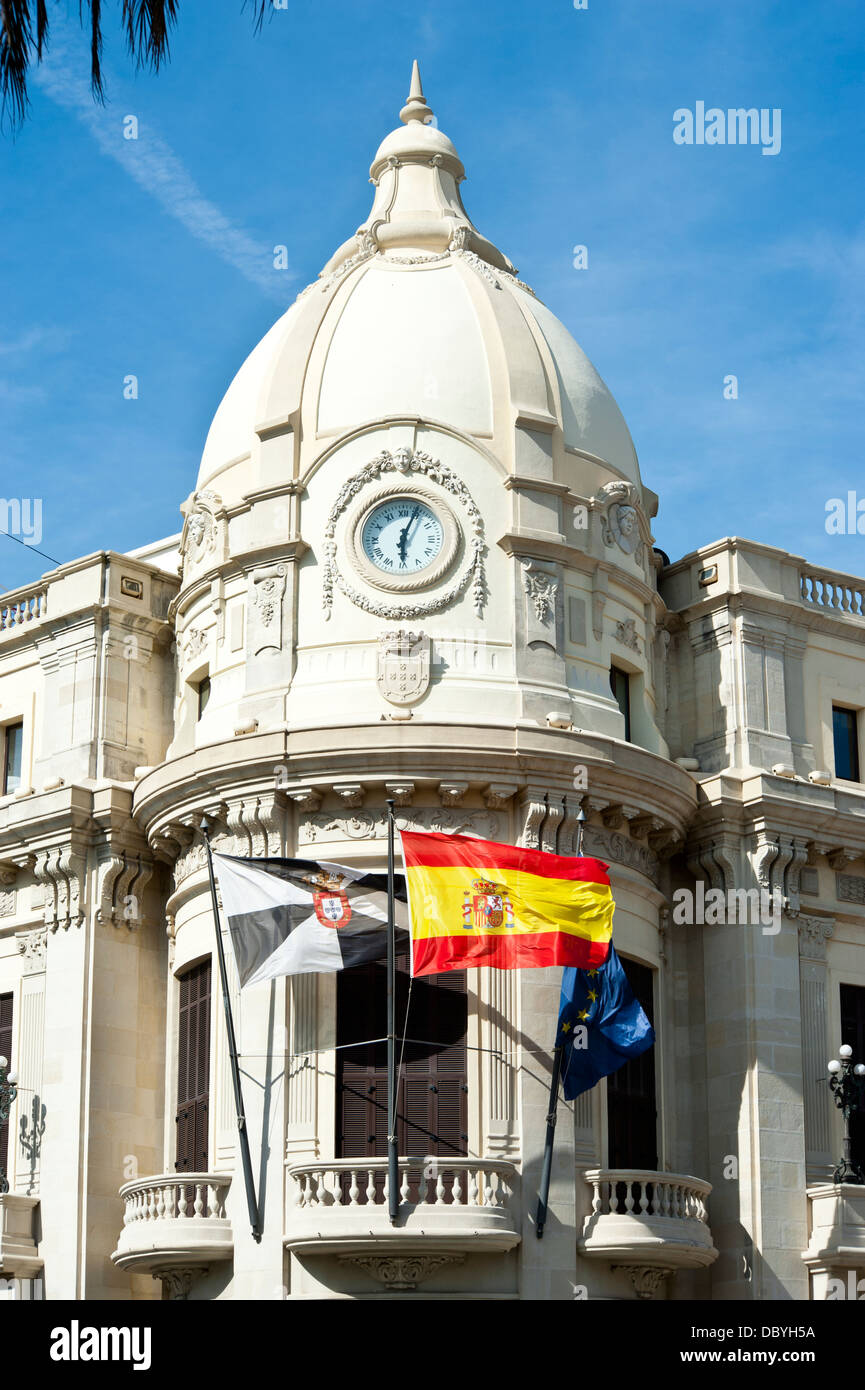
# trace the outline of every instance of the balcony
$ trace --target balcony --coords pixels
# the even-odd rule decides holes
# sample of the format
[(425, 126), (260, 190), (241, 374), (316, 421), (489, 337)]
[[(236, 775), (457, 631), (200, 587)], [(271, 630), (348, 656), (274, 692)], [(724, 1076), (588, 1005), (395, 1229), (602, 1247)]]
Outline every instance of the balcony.
[(663, 1280), (681, 1269), (697, 1269), (710, 1265), (717, 1257), (708, 1223), (705, 1200), (712, 1189), (709, 1183), (691, 1176), (640, 1170), (587, 1170), (585, 1177), (593, 1191), (591, 1212), (586, 1216), (577, 1247), (584, 1258), (603, 1260), (630, 1273), (638, 1297), (652, 1298)]
[(0, 1196), (0, 1276), (5, 1278), (32, 1279), (42, 1271), (43, 1261), (39, 1256), (36, 1235), (36, 1218), (40, 1198), (3, 1192)]
[(808, 1189), (811, 1238), (803, 1257), (811, 1276), (811, 1294), (813, 1300), (838, 1299), (861, 1300), (865, 1282), (865, 1187), (855, 1184), (821, 1184)]
[(387, 1206), (387, 1159), (347, 1159), (289, 1167), (289, 1201), (284, 1245), (295, 1254), (397, 1256), (388, 1267), (394, 1279), (391, 1287), (412, 1287), (417, 1280), (408, 1266), (420, 1266), (420, 1260), (436, 1253), (446, 1256), (508, 1251), (520, 1242), (519, 1206), (516, 1199), (518, 1175), (514, 1164), (504, 1161), (404, 1157), (399, 1159), (400, 1197), (398, 1224), (391, 1226)]
[[(147, 1177), (127, 1183), (119, 1191), (125, 1205), (123, 1229), (111, 1258), (118, 1266), (136, 1273), (149, 1272), (165, 1281), (172, 1290), (182, 1273), (186, 1293), (191, 1270), (201, 1273), (214, 1263), (231, 1259), (233, 1251), (233, 1235), (225, 1204), (232, 1177), (213, 1173), (174, 1173)], [(172, 1297), (185, 1297), (185, 1292), (172, 1292)]]

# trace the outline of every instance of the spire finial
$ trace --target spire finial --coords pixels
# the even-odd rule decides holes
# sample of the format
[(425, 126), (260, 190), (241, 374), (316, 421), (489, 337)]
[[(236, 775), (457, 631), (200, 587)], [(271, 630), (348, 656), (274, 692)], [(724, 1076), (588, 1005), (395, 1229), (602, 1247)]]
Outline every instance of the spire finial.
[(400, 120), (406, 124), (412, 121), (427, 123), (433, 112), (427, 104), (423, 93), (418, 63), (415, 58), (413, 65), (409, 96), (406, 104), (400, 112)]

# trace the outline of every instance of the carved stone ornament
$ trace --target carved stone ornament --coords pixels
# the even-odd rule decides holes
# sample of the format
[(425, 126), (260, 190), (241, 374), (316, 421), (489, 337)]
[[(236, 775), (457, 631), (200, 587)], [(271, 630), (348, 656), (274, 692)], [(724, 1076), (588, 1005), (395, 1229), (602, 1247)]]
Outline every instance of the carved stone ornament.
[(634, 619), (629, 619), (616, 622), (616, 631), (615, 635), (618, 642), (639, 654), (639, 641), (636, 629), (636, 623)]
[(206, 653), (209, 628), (192, 626), (182, 633), (178, 633), (177, 642), (179, 661), (182, 668), (186, 669), (195, 661), (201, 658)]
[(836, 877), (836, 896), (839, 901), (852, 903), (865, 906), (865, 877), (856, 875), (838, 873)]
[(186, 1267), (179, 1266), (153, 1272), (152, 1278), (161, 1280), (162, 1286), (162, 1300), (183, 1301), (188, 1300), (193, 1281), (206, 1275), (209, 1271), (206, 1266)]
[(638, 507), (639, 493), (635, 485), (621, 480), (604, 485), (594, 503), (600, 510), (602, 540), (606, 546), (616, 546), (625, 554), (634, 555), (641, 541)]
[[(356, 607), (387, 620), (415, 619), (445, 609), (458, 598), (470, 585), (476, 614), (482, 616), (486, 593), (484, 555), (486, 550), (482, 514), (465, 485), (454, 471), (427, 453), (402, 447), (393, 453), (384, 450), (344, 483), (329, 514), (325, 527), (322, 581), (322, 597), (325, 620), (332, 614), (334, 589), (338, 588)], [(346, 511), (370, 485), (378, 484), (389, 475), (404, 479), (417, 478), (434, 485), (459, 504), (464, 517), (465, 553), (456, 579), (446, 591), (426, 600), (406, 595), (401, 602), (389, 602), (360, 590), (347, 580), (340, 571), (336, 535), (337, 527)]]
[[(396, 814), (395, 821), (398, 830), (421, 830), (469, 835), (492, 840), (500, 839), (503, 831), (502, 816), (497, 812), (454, 808), (412, 808)], [(353, 815), (340, 813), (313, 813), (300, 818), (298, 826), (298, 843), (304, 845), (341, 841), (386, 839), (387, 834), (387, 818), (384, 811), (361, 810)], [(395, 800), (399, 801), (396, 791), (389, 789)]]
[(666, 1279), (675, 1273), (674, 1269), (665, 1267), (623, 1264), (610, 1266), (613, 1271), (620, 1271), (629, 1276), (638, 1298), (646, 1300), (653, 1300)]
[(27, 975), (38, 974), (44, 972), (46, 967), (47, 945), (47, 931), (43, 928), (20, 934), (17, 938), (17, 946), (19, 953), (23, 956), (22, 967), (22, 974)]
[(823, 918), (799, 914), (796, 919), (798, 931), (800, 957), (807, 960), (825, 961), (827, 957), (827, 943), (834, 931), (835, 923), (834, 918)]
[(218, 553), (221, 530), (224, 524), (224, 512), (221, 498), (212, 490), (204, 490), (194, 494), (180, 507), (185, 519), (179, 548), (184, 569), (191, 564), (198, 566), (209, 560), (217, 560), (221, 558)]
[(603, 860), (617, 862), (632, 868), (643, 874), (655, 884), (659, 882), (660, 866), (657, 854), (626, 836), (618, 833), (609, 833), (593, 826), (586, 826), (584, 833), (584, 853)]
[(558, 585), (553, 575), (529, 563), (524, 563), (522, 567), (524, 588), (537, 622), (547, 625), (554, 622), (556, 598)]
[(250, 608), (249, 635), (251, 652), (255, 655), (266, 649), (282, 649), (282, 622), (283, 601), (286, 585), (286, 565), (278, 564), (252, 573), (249, 586)]
[(401, 629), (380, 634), (377, 657), (376, 682), (379, 691), (389, 703), (399, 706), (407, 706), (421, 699), (429, 687), (431, 664), (431, 643), (428, 635)]
[(363, 1268), (379, 1282), (392, 1289), (410, 1289), (415, 1287), (447, 1264), (462, 1264), (466, 1257), (462, 1254), (445, 1254), (437, 1253), (426, 1255), (375, 1256), (369, 1255), (348, 1255), (339, 1257), (341, 1262)]
[(14, 889), (4, 890), (0, 888), (0, 917), (10, 916), (14, 915), (16, 908), (16, 893)]

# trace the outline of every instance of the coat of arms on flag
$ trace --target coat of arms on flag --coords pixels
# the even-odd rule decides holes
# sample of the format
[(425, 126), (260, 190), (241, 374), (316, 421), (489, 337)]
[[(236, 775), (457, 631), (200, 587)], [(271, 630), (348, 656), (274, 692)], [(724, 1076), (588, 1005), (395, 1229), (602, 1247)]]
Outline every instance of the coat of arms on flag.
[(343, 877), (324, 873), (312, 877), (309, 881), (313, 889), (313, 903), (316, 916), (322, 925), (336, 929), (346, 926), (352, 915), (352, 911), (347, 894), (342, 887)]
[(513, 906), (507, 892), (501, 890), (501, 886), (490, 880), (480, 878), (473, 881), (472, 886), (473, 893), (465, 889), (464, 897), (463, 924), (466, 929), (481, 928), (495, 928), (504, 925), (513, 927)]

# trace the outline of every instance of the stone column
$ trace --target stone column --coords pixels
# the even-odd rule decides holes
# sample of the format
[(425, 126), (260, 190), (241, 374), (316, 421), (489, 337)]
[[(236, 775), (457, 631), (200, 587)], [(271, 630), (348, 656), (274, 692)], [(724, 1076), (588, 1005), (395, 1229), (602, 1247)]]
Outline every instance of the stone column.
[(19, 1003), (20, 1017), (16, 1063), (20, 1088), (17, 1110), (18, 1130), (14, 1177), (14, 1191), (30, 1196), (39, 1193), (42, 1139), (45, 1127), (45, 1108), (43, 1100), (43, 1082), (46, 958), (47, 931), (43, 927), (19, 934), (17, 947), (23, 956)]
[(802, 1053), (806, 1154), (806, 1180), (809, 1186), (831, 1180), (834, 1163), (832, 1152), (831, 1106), (826, 1067), (829, 1051), (827, 1012), (827, 941), (834, 931), (834, 918), (799, 915), (798, 919), (800, 988), (802, 1025)]

